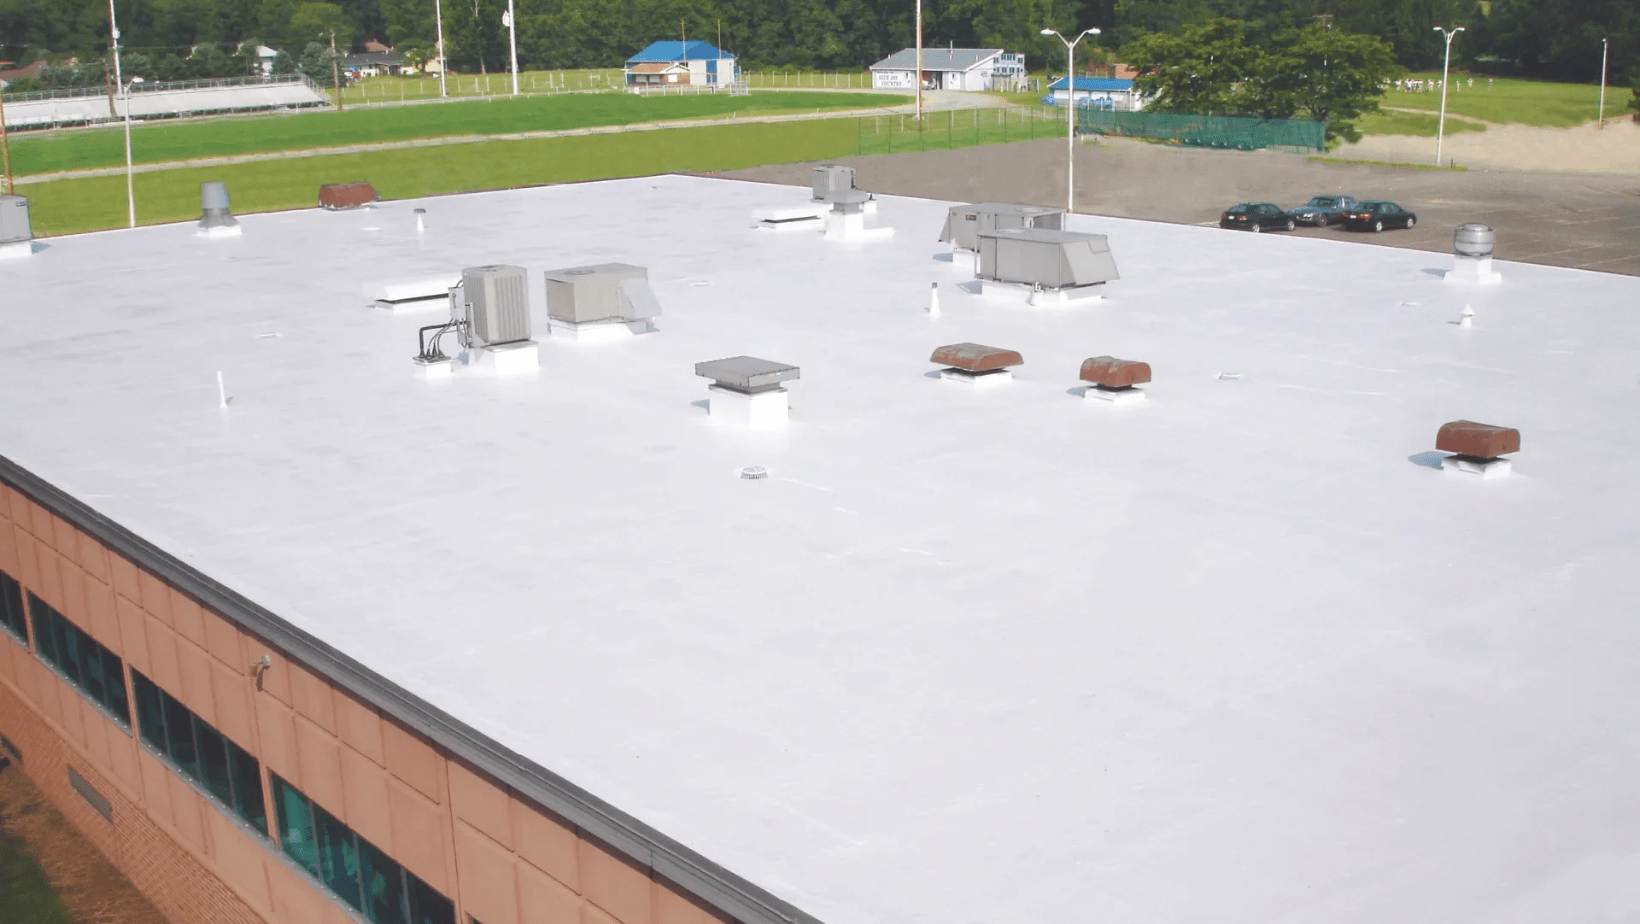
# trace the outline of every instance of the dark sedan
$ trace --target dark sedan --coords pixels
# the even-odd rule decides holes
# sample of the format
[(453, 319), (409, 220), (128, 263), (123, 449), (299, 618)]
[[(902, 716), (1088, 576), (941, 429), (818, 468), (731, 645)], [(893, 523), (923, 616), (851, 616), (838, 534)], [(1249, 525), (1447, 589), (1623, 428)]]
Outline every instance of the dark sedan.
[(1342, 220), (1346, 212), (1358, 209), (1359, 203), (1353, 196), (1318, 196), (1312, 198), (1305, 204), (1292, 209), (1288, 212), (1297, 222), (1324, 227)]
[(1392, 202), (1384, 201), (1367, 201), (1359, 204), (1358, 207), (1344, 214), (1344, 223), (1347, 228), (1358, 230), (1382, 231), (1388, 228), (1413, 228), (1417, 220), (1416, 214)]
[(1268, 230), (1293, 230), (1296, 226), (1294, 219), (1278, 206), (1271, 203), (1242, 203), (1225, 210), (1221, 215), (1219, 223), (1220, 228), (1246, 230), (1257, 232)]

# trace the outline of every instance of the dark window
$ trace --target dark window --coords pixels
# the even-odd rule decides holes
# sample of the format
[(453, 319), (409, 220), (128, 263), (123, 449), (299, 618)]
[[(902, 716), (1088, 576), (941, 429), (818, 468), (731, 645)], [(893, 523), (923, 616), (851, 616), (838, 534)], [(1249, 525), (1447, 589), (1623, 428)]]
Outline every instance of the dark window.
[(0, 628), (9, 633), (22, 643), (27, 644), (28, 634), (21, 590), (19, 583), (4, 571), (0, 571)]
[(132, 670), (132, 685), (136, 699), (140, 734), (143, 740), (185, 775), (194, 780), (262, 834), (268, 833), (259, 765), (254, 758), (140, 673)]
[(454, 904), (307, 798), (275, 774), (271, 778), (279, 828), (278, 839), (285, 853), (325, 884), (339, 898), (366, 916), (373, 924), (454, 924)]
[(123, 725), (130, 726), (129, 704), (125, 688), (124, 667), (120, 658), (30, 592), (27, 599), (34, 632), (36, 652), (41, 658), (54, 666), (74, 685), (109, 712)]

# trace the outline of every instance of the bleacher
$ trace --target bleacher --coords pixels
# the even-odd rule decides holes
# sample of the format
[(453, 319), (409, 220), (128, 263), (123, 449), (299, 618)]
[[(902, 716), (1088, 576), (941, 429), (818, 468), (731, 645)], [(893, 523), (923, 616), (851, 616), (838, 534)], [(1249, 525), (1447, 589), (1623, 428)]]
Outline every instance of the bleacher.
[[(130, 114), (135, 121), (226, 113), (319, 107), (331, 104), (324, 91), (302, 74), (266, 78), (237, 78), (170, 83), (138, 84), (131, 87)], [(38, 129), (93, 124), (124, 119), (126, 103), (124, 96), (116, 96), (112, 109), (105, 91), (89, 89), (24, 94), (6, 99), (6, 121), (12, 130)]]

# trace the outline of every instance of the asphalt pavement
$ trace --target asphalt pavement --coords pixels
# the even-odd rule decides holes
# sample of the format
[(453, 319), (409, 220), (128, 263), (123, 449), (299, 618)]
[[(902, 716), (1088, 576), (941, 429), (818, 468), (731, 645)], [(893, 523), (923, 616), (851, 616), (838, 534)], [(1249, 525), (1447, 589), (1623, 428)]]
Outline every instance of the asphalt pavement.
[[(1339, 227), (1299, 229), (1292, 234), (1343, 237), (1372, 244), (1450, 253), (1454, 227), (1468, 221), (1484, 222), (1497, 230), (1496, 258), (1640, 276), (1640, 177), (1581, 174), (1565, 175), (1512, 172), (1427, 170), (1319, 162), (1294, 154), (1195, 150), (1121, 140), (1078, 145), (1075, 164), (1077, 212), (1212, 226), (1223, 209), (1241, 201), (1270, 201), (1289, 208), (1315, 195), (1346, 194), (1362, 199), (1390, 199), (1419, 214), (1417, 228), (1376, 233), (1347, 231)], [(856, 167), (860, 186), (873, 192), (961, 201), (1000, 201), (1046, 205), (1065, 204), (1066, 148), (1062, 138), (943, 151), (854, 157), (836, 161)], [(788, 164), (725, 172), (727, 177), (807, 186), (813, 164)]]

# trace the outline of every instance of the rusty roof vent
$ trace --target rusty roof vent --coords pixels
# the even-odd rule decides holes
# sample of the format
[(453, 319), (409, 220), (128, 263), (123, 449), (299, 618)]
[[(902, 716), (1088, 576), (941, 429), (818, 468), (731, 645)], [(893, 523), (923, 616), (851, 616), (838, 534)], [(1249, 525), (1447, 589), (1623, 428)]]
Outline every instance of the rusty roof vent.
[(353, 183), (322, 185), (319, 191), (319, 205), (322, 209), (334, 211), (360, 208), (378, 201), (378, 196), (372, 185), (367, 182), (358, 181)]
[(1463, 420), (1444, 423), (1437, 433), (1436, 450), (1454, 454), (1442, 459), (1442, 467), (1444, 471), (1490, 478), (1508, 474), (1512, 468), (1511, 461), (1500, 457), (1520, 451), (1520, 432), (1515, 429)]
[(947, 368), (940, 370), (939, 375), (941, 379), (971, 384), (994, 384), (1012, 380), (1011, 367), (1022, 365), (1023, 360), (1019, 352), (968, 342), (943, 345), (933, 351), (929, 361)]
[(1084, 361), (1080, 369), (1080, 379), (1091, 384), (1084, 391), (1083, 398), (1101, 400), (1115, 404), (1124, 404), (1145, 400), (1145, 392), (1135, 386), (1153, 381), (1151, 369), (1147, 362), (1120, 359), (1110, 356), (1096, 356)]

